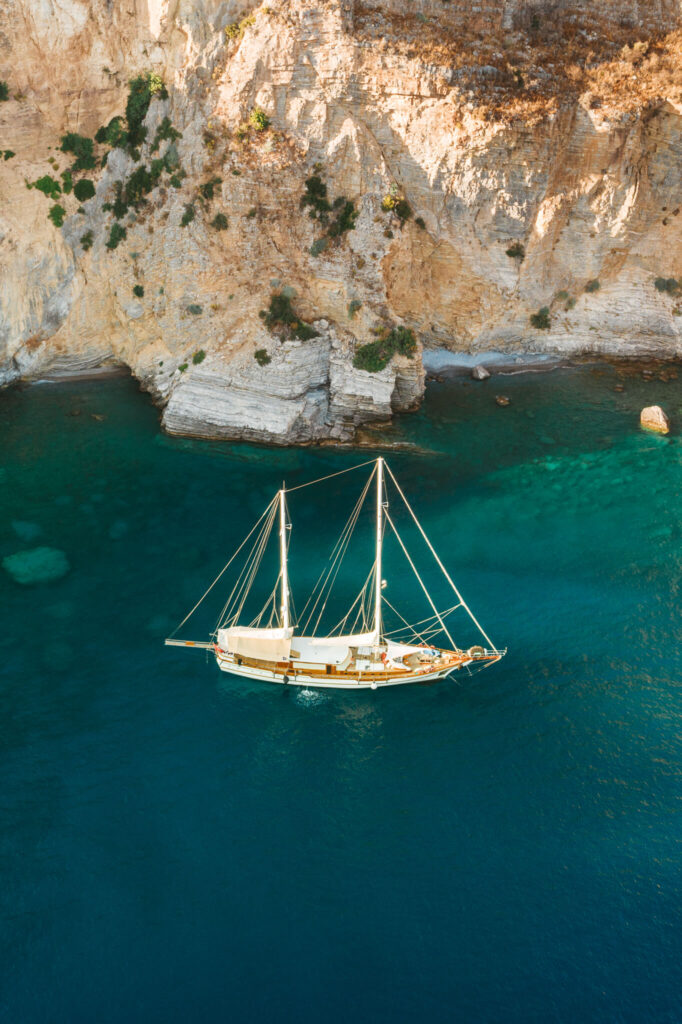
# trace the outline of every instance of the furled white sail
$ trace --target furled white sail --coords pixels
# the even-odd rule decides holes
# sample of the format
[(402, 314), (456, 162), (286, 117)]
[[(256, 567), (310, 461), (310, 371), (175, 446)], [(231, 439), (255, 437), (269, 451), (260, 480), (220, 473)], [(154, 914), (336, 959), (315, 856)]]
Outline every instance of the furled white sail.
[(276, 661), (285, 661), (289, 659), (293, 632), (293, 628), (269, 628), (263, 629), (247, 627), (232, 627), (218, 630), (218, 644), (221, 649), (237, 656)]

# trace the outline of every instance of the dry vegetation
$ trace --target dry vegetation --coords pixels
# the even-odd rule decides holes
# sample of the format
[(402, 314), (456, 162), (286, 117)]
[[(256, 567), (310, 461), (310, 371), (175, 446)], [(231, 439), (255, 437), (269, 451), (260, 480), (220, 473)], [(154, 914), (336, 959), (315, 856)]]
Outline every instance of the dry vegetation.
[(634, 20), (606, 2), (595, 3), (592, 8), (550, 0), (517, 11), (509, 29), (502, 26), (502, 0), (483, 0), (476, 6), (462, 0), (424, 5), (424, 12), (407, 10), (389, 0), (358, 0), (355, 7), (354, 32), (359, 39), (441, 70), (446, 81), (486, 119), (505, 120), (520, 118), (533, 121), (555, 109), (564, 102), (582, 96), (584, 104), (608, 116), (633, 111), (664, 98), (682, 102), (682, 32), (679, 28), (679, 16), (672, 13), (663, 18), (659, 10)]

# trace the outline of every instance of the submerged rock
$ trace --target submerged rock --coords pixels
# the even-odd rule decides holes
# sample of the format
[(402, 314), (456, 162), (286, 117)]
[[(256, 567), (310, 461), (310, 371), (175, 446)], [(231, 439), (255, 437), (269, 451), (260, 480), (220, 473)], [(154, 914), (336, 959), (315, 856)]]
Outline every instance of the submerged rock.
[(510, 398), (505, 395), (498, 395), (494, 397), (498, 406), (502, 406), (502, 407), (510, 405)]
[(471, 375), (473, 379), (481, 381), (487, 379), (491, 376), (490, 372), (481, 364), (475, 366), (472, 370)]
[(60, 550), (47, 547), (38, 547), (33, 549), (24, 550), (8, 556), (2, 560), (2, 566), (15, 581), (23, 585), (46, 582), (50, 582), (60, 579), (69, 572), (70, 566), (65, 553)]
[(41, 526), (37, 524), (29, 522), (14, 520), (11, 524), (14, 531), (20, 539), (26, 542), (30, 542), (35, 540), (42, 535), (43, 531)]
[(640, 416), (640, 423), (643, 428), (651, 431), (666, 434), (669, 432), (669, 421), (667, 416), (660, 406), (653, 406), (642, 409)]

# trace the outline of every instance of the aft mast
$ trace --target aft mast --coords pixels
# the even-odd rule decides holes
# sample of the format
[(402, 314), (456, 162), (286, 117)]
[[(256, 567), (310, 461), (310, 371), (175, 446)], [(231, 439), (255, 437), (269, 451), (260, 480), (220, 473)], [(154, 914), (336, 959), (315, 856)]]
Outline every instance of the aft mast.
[(280, 533), (280, 558), (281, 568), (280, 572), (281, 588), (281, 624), (284, 629), (289, 629), (289, 592), (287, 559), (286, 520), (285, 491), (283, 487), (279, 493)]
[(380, 643), (381, 637), (381, 599), (382, 577), (382, 538), (383, 516), (383, 457), (378, 457), (377, 462), (376, 520), (375, 597), (374, 629), (376, 636), (376, 644)]

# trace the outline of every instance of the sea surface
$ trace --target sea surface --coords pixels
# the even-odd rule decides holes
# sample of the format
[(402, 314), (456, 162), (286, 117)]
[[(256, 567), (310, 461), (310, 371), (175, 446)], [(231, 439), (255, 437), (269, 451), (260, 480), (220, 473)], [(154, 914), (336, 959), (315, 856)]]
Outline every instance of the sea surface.
[[(310, 693), (242, 681), (220, 672), (206, 653), (162, 646), (285, 480), (289, 487), (371, 460), (380, 448), (281, 450), (165, 437), (149, 399), (128, 379), (37, 386), (0, 393), (0, 559), (42, 546), (64, 553), (70, 571), (52, 582), (22, 584), (0, 569), (0, 1020), (14, 1024), (391, 1022), (617, 1022), (679, 1024), (682, 1018), (680, 585), (682, 581), (682, 382), (599, 366), (430, 384), (423, 409), (374, 435), (429, 535), (487, 633), (509, 653), (501, 663), (474, 676), (459, 674), (435, 685), (356, 693)], [(368, 466), (290, 494), (292, 591), (299, 609), (367, 479)], [(372, 556), (372, 508), (361, 514), (326, 614), (335, 616), (364, 581)], [(383, 593), (410, 621), (428, 614), (419, 584), (387, 532)], [(453, 603), (393, 492), (388, 492), (389, 511), (441, 609)], [(228, 595), (221, 581), (178, 635), (206, 639)], [(666, 408), (675, 428), (666, 439), (638, 428), (640, 408), (657, 401)], [(254, 616), (274, 585), (275, 561), (265, 554)], [(446, 620), (459, 643), (476, 642), (460, 610)], [(501, 391), (512, 400), (504, 409), (494, 402)]]

